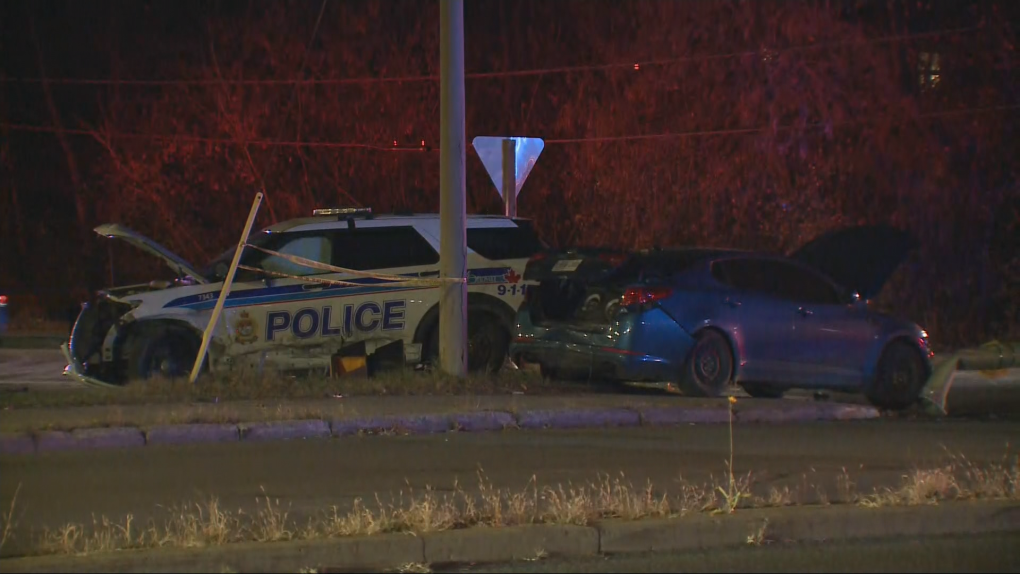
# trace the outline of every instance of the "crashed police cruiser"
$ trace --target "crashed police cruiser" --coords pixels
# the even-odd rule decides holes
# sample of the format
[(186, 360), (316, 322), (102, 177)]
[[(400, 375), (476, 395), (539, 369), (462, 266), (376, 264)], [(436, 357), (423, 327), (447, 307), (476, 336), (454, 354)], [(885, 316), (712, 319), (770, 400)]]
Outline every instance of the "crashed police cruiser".
[[(434, 362), (438, 356), (439, 246), (440, 227), (438, 214), (374, 215), (366, 208), (315, 209), (312, 217), (285, 220), (250, 236), (221, 315), (212, 334), (204, 371), (218, 373), (239, 369), (336, 373), (344, 356), (363, 356), (370, 370), (375, 359), (390, 358), (417, 366)], [(118, 224), (105, 224), (94, 229), (98, 235), (119, 239), (164, 260), (175, 273), (176, 280), (104, 289), (83, 306), (68, 342), (62, 346), (68, 364), (65, 373), (89, 384), (121, 384), (158, 375), (169, 377), (185, 376), (190, 372), (234, 254), (231, 248), (200, 270), (144, 236)], [(528, 258), (544, 248), (527, 219), (472, 215), (467, 218), (468, 362), (469, 371), (496, 371), (504, 364), (517, 310), (528, 287), (521, 280)], [(337, 272), (308, 266), (309, 261), (349, 271)], [(394, 283), (395, 275), (410, 281)]]

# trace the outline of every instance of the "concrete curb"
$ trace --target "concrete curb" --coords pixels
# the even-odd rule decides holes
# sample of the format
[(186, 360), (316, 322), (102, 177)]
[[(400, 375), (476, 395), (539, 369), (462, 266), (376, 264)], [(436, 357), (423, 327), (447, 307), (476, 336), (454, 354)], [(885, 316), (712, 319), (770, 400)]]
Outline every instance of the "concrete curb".
[(43, 431), (36, 436), (35, 445), (37, 452), (72, 450), (84, 450), (114, 448), (143, 447), (146, 443), (145, 438), (140, 429), (132, 427), (114, 427), (110, 428), (95, 428), (77, 429), (69, 432), (63, 431)]
[(446, 432), (453, 429), (453, 424), (449, 415), (428, 414), (424, 415), (375, 417), (367, 419), (356, 419), (352, 420), (334, 419), (329, 424), (332, 436), (339, 437), (355, 435), (363, 433), (377, 433), (393, 431), (401, 431), (410, 434), (432, 434)]
[(29, 435), (5, 435), (0, 437), (0, 453), (18, 455), (34, 453), (36, 448), (34, 438)]
[(451, 419), (454, 424), (454, 429), (469, 432), (498, 431), (516, 426), (516, 421), (514, 417), (511, 413), (495, 411), (482, 411), (484, 412), (465, 413), (452, 415)]
[(1020, 530), (1020, 504), (1013, 502), (965, 502), (909, 507), (892, 507), (873, 509), (856, 506), (833, 506), (810, 509), (800, 508), (740, 510), (729, 516), (695, 516), (688, 519), (661, 519), (607, 522), (599, 525), (601, 553), (621, 553), (695, 550), (748, 544), (749, 537), (760, 543), (779, 543), (907, 536), (931, 536), (961, 534), (975, 534)]
[(822, 403), (799, 405), (786, 409), (765, 409), (735, 410), (734, 422), (751, 423), (779, 423), (802, 422), (830, 420), (863, 420), (881, 417), (880, 413), (872, 407), (857, 405)]
[(310, 564), (356, 565), (361, 568), (379, 568), (423, 561), (424, 547), (422, 538), (401, 534), (385, 534), (376, 536), (279, 543), (244, 543), (200, 549), (173, 550), (129, 551), (83, 557), (49, 556), (0, 560), (4, 572), (211, 572), (299, 572)]
[(524, 411), (517, 416), (517, 425), (523, 429), (555, 428), (562, 429), (599, 427), (608, 426), (639, 426), (641, 421), (637, 411), (622, 408), (618, 409), (610, 409), (548, 410)]
[(731, 515), (714, 516), (702, 514), (676, 519), (612, 520), (589, 526), (538, 525), (503, 528), (480, 527), (418, 535), (395, 534), (285, 543), (241, 543), (199, 550), (156, 550), (126, 551), (84, 556), (52, 556), (2, 560), (3, 572), (212, 572), (230, 570), (244, 572), (296, 572), (304, 569), (361, 571), (412, 564), (509, 562), (514, 560), (535, 558), (540, 555), (591, 556), (603, 554), (724, 549), (755, 543), (781, 543), (846, 539), (955, 535), (1020, 531), (1020, 505), (1015, 501), (945, 503), (937, 506), (871, 508), (840, 506), (740, 510)]
[[(567, 429), (680, 425), (685, 424), (726, 424), (729, 420), (728, 408), (652, 407), (648, 408), (600, 408), (522, 411), (518, 413), (487, 411), (450, 414), (398, 415), (357, 419), (295, 420), (234, 424), (211, 424), (207, 423), (157, 426), (147, 430), (131, 427), (93, 428), (68, 431), (41, 431), (33, 437), (25, 434), (0, 434), (0, 455), (20, 455), (51, 451), (138, 447), (151, 445), (247, 442), (335, 438), (389, 432), (420, 435), (448, 432), (485, 432), (509, 429)], [(819, 403), (792, 405), (787, 403), (779, 407), (760, 407), (743, 410), (734, 408), (734, 423), (775, 423), (860, 420), (878, 418), (881, 413), (869, 406)]]
[(255, 423), (240, 425), (240, 439), (246, 441), (259, 442), (316, 438), (329, 438), (331, 434), (329, 424), (321, 420), (294, 420), (290, 421), (279, 421)]
[(214, 424), (202, 423), (200, 424), (176, 425), (168, 425), (153, 427), (146, 432), (146, 441), (148, 445), (209, 443), (230, 442), (240, 440), (238, 425), (224, 424)]
[(654, 407), (638, 410), (643, 426), (664, 426), (690, 424), (720, 424), (729, 422), (729, 414), (727, 409), (704, 409), (700, 410), (688, 409), (679, 409), (671, 407)]
[(600, 549), (599, 531), (595, 528), (581, 526), (548, 524), (499, 528), (473, 528), (423, 534), (423, 563), (429, 564), (446, 563), (472, 563), (501, 562), (536, 558), (542, 553), (561, 556), (587, 556), (598, 554)]

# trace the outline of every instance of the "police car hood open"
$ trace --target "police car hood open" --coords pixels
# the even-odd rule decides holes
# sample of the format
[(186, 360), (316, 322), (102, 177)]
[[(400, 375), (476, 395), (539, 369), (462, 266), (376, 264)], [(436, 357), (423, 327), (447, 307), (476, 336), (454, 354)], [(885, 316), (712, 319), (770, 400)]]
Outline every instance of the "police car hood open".
[(193, 266), (189, 263), (153, 240), (122, 225), (113, 223), (101, 225), (93, 229), (98, 234), (110, 238), (117, 238), (125, 241), (139, 249), (164, 260), (171, 269), (180, 276), (189, 276), (197, 282), (203, 284), (208, 283), (207, 279), (197, 272)]

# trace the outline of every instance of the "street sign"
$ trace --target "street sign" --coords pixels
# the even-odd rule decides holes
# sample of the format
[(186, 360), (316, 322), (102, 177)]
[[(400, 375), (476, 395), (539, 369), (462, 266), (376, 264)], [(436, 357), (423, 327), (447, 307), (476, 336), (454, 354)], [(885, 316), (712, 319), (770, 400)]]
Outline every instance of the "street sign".
[(503, 171), (503, 140), (512, 140), (514, 145), (515, 175), (516, 188), (514, 192), (514, 199), (519, 194), (524, 182), (527, 178), (544, 148), (544, 140), (540, 138), (487, 136), (476, 136), (472, 142), (473, 146), (496, 187), (500, 196), (504, 198)]

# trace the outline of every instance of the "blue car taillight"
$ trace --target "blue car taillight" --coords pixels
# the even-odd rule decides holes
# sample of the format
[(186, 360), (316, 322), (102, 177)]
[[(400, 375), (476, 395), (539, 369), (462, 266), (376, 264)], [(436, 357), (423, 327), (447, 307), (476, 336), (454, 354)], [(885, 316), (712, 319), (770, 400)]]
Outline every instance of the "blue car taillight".
[(659, 300), (667, 298), (672, 295), (673, 290), (668, 287), (654, 286), (656, 287), (635, 287), (627, 288), (620, 301), (620, 306), (642, 305), (652, 303)]

